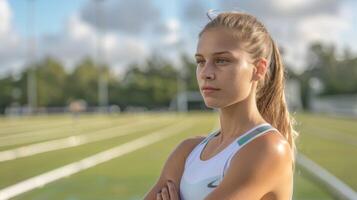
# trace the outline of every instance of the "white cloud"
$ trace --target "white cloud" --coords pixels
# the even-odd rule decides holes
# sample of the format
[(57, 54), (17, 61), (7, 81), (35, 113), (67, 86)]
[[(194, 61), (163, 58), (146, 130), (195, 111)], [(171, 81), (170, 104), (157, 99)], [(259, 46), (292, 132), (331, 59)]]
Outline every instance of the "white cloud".
[(71, 67), (86, 56), (99, 59), (99, 62), (103, 62), (107, 63), (111, 66), (123, 66), (123, 63), (138, 62), (146, 57), (148, 52), (146, 43), (138, 38), (131, 36), (122, 35), (115, 32), (104, 32), (100, 31), (87, 22), (80, 18), (79, 15), (72, 15), (69, 19), (64, 31), (66, 34), (60, 34), (41, 41), (41, 43), (46, 44), (44, 51), (44, 53), (55, 57), (63, 61), (66, 65)]
[(341, 37), (341, 33), (347, 30), (349, 26), (351, 26), (350, 22), (343, 19), (337, 16), (323, 15), (316, 15), (304, 19), (298, 22), (297, 26), (297, 30), (300, 35), (308, 42), (312, 41), (337, 42)]
[(307, 5), (312, 4), (310, 3), (314, 1), (312, 0), (292, 0), (288, 1), (284, 0), (273, 0), (272, 3), (273, 6), (278, 10), (289, 12), (291, 12), (297, 9), (300, 9), (306, 6)]
[(75, 40), (88, 39), (93, 39), (95, 36), (95, 31), (89, 24), (84, 22), (78, 15), (72, 15), (69, 20), (66, 28), (68, 28), (66, 30), (70, 37)]
[(151, 1), (143, 0), (109, 0), (105, 1), (98, 2), (92, 1), (88, 1), (84, 6), (80, 12), (81, 18), (93, 26), (102, 29), (112, 31), (119, 31), (126, 32), (132, 34), (139, 34), (145, 31), (150, 27), (154, 25), (159, 22), (160, 18), (160, 11)]
[(318, 12), (330, 12), (334, 10), (334, 6), (339, 4), (338, 0), (291, 0), (287, 1), (281, 0), (265, 0), (263, 4), (269, 4), (269, 7), (279, 15), (292, 15), (299, 16), (313, 14), (317, 11)]
[[(93, 1), (85, 3), (84, 7), (75, 14), (69, 17), (61, 32), (51, 35), (41, 36), (37, 41), (37, 49), (38, 59), (46, 55), (51, 55), (61, 60), (66, 66), (72, 66), (85, 56), (96, 57), (97, 35), (101, 35), (99, 41), (99, 48), (102, 53), (100, 57), (117, 71), (122, 71), (123, 66), (130, 62), (141, 62), (152, 52), (166, 54), (176, 60), (178, 49), (185, 49), (190, 53), (194, 53), (196, 46), (197, 34), (209, 20), (206, 15), (206, 11), (211, 7), (204, 0), (192, 1), (183, 1), (179, 18), (170, 18), (162, 21), (160, 11), (151, 2), (143, 0), (125, 0), (121, 1), (107, 0), (103, 8), (103, 15), (106, 19), (99, 28), (95, 22), (95, 9)], [(232, 7), (251, 13), (261, 19), (278, 43), (284, 47), (285, 59), (299, 71), (304, 64), (307, 45), (312, 41), (319, 40), (327, 42), (331, 41), (340, 46), (346, 44), (352, 45), (356, 38), (348, 39), (353, 35), (345, 32), (357, 32), (350, 29), (356, 29), (357, 23), (353, 24), (353, 20), (357, 17), (355, 12), (356, 6), (346, 6), (346, 0), (339, 1), (335, 0), (293, 0), (289, 1), (279, 0), (242, 0), (238, 2), (234, 0), (221, 0), (216, 2), (222, 10), (231, 10)], [(20, 70), (26, 58), (27, 39), (20, 37), (12, 26), (12, 11), (7, 0), (0, 0), (0, 73), (9, 70)]]
[(163, 36), (162, 41), (163, 45), (176, 45), (179, 41), (180, 43), (180, 32), (179, 34), (180, 28), (180, 24), (178, 20), (176, 19), (168, 19), (165, 24), (166, 30), (167, 30), (165, 35)]
[(0, 0), (0, 32), (0, 36), (5, 33), (9, 33), (7, 32), (10, 31), (11, 12), (10, 8), (8, 4), (7, 0)]
[[(116, 12), (119, 4), (118, 1), (111, 1), (106, 1), (105, 14), (110, 17), (112, 28), (103, 29), (103, 27), (97, 27), (93, 20), (94, 14), (92, 4), (88, 3), (84, 5), (83, 9), (69, 16), (63, 27), (62, 31), (51, 35), (47, 34), (42, 35), (36, 39), (36, 59), (40, 60), (46, 56), (52, 56), (61, 61), (68, 69), (72, 69), (75, 64), (85, 57), (89, 56), (100, 61), (108, 64), (118, 73), (125, 71), (125, 66), (133, 62), (144, 62), (146, 58), (150, 55), (150, 41), (161, 40), (162, 34), (155, 39), (145, 38), (132, 31), (143, 31), (143, 27), (158, 26), (154, 24), (162, 23), (159, 19), (160, 14), (151, 3), (143, 0), (128, 1), (122, 1), (120, 10), (124, 12)], [(12, 20), (11, 22), (12, 11), (7, 0), (0, 0), (0, 74), (4, 74), (18, 72), (22, 70), (26, 63), (29, 41), (25, 38), (21, 38), (12, 27)], [(172, 20), (167, 23), (168, 32), (165, 33), (166, 43), (172, 43), (177, 42), (178, 38), (177, 31), (179, 26), (177, 21)], [(135, 11), (141, 7), (146, 11), (139, 14)], [(159, 43), (156, 47), (165, 44)], [(124, 3), (126, 7), (123, 7)]]
[[(118, 67), (122, 68), (132, 62), (142, 62), (149, 54), (148, 46), (144, 40), (134, 36), (121, 34), (114, 32), (100, 32), (92, 25), (81, 18), (77, 13), (68, 18), (67, 22), (64, 24), (62, 32), (50, 35), (43, 35), (39, 38), (36, 38), (36, 58), (41, 59), (46, 56), (52, 56), (64, 63), (68, 70), (70, 69), (83, 58), (89, 56), (93, 58), (97, 58), (115, 68), (115, 72), (122, 72), (126, 69), (118, 69)], [(0, 37), (0, 73), (3, 74), (18, 72), (22, 70), (25, 65), (28, 43), (26, 39), (20, 37), (11, 27), (11, 10), (6, 0), (0, 0), (0, 19), (2, 23), (0, 23), (1, 28)], [(96, 56), (99, 51), (100, 55)]]
[(12, 18), (12, 13), (11, 9), (7, 0), (0, 0), (0, 58), (0, 74), (10, 73), (8, 72), (12, 69), (16, 69), (19, 70), (23, 65), (25, 57), (25, 49), (27, 46), (22, 44), (25, 42), (22, 38), (21, 39), (18, 35), (13, 29), (11, 22)]
[(346, 17), (342, 9), (341, 8), (340, 12), (333, 15), (331, 15), (324, 13), (316, 13), (316, 15), (312, 15), (305, 17), (301, 17), (301, 19), (297, 19), (293, 26), (291, 28), (292, 35), (291, 33), (286, 39), (281, 41), (281, 44), (287, 49), (286, 56), (286, 61), (295, 66), (297, 71), (301, 71), (305, 68), (301, 67), (306, 65), (307, 54), (307, 50), (310, 44), (313, 42), (319, 41), (324, 43), (337, 45), (336, 46), (338, 50), (345, 48), (346, 44), (342, 42), (344, 33), (349, 31), (350, 27), (352, 27), (352, 19)]
[(316, 41), (321, 41), (335, 44), (340, 49), (346, 43), (340, 42), (344, 40), (343, 35), (353, 27), (352, 21), (354, 20), (350, 13), (357, 7), (347, 6), (348, 0), (294, 0), (289, 1), (279, 0), (243, 0), (239, 1), (231, 0), (223, 0), (218, 2), (219, 6), (224, 10), (230, 10), (234, 7), (254, 15), (264, 23), (274, 39), (284, 48), (284, 59), (292, 66), (294, 66), (296, 71), (302, 71), (306, 63), (306, 51), (310, 43)]

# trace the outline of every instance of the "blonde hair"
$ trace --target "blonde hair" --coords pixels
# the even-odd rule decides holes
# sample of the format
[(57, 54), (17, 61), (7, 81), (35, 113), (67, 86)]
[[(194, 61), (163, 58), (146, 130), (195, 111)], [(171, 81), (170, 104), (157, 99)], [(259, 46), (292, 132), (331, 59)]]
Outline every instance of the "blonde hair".
[(256, 101), (258, 109), (263, 118), (280, 132), (288, 142), (292, 150), (293, 155), (293, 169), (295, 165), (295, 153), (296, 151), (295, 140), (299, 134), (294, 128), (295, 122), (294, 118), (289, 113), (285, 99), (285, 95), (284, 91), (285, 85), (285, 70), (278, 47), (271, 37), (264, 25), (253, 16), (242, 12), (222, 12), (210, 21), (203, 29), (200, 33), (199, 37), (207, 30), (209, 29), (222, 27), (233, 31), (234, 37), (238, 39), (242, 44), (243, 50), (249, 53), (254, 62), (258, 61), (259, 58), (263, 58), (267, 59), (269, 68), (264, 78), (258, 82), (256, 93)]

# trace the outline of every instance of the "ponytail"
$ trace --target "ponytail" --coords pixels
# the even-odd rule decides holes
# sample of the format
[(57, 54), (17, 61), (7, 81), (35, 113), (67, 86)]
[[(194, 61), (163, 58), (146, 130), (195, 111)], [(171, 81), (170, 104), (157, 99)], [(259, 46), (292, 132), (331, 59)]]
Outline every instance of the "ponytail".
[(292, 150), (293, 156), (293, 167), (294, 169), (296, 151), (295, 140), (298, 134), (293, 127), (295, 123), (294, 118), (290, 116), (285, 98), (285, 91), (284, 93), (285, 85), (285, 77), (286, 75), (279, 50), (275, 43), (271, 38), (271, 52), (269, 69), (263, 81), (258, 88), (257, 93), (257, 106), (259, 111), (266, 120), (276, 128), (277, 128), (284, 137), (288, 142)]

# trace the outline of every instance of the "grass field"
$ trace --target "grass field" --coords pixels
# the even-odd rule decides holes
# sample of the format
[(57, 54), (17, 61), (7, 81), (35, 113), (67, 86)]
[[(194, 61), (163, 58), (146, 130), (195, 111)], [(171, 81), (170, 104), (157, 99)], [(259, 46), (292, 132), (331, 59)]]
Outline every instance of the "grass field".
[[(52, 150), (15, 159), (0, 162), (0, 191), (19, 182), (104, 151), (165, 128), (169, 128), (177, 123), (184, 122), (190, 125), (187, 129), (157, 142), (69, 176), (17, 196), (12, 199), (34, 199), (38, 200), (53, 199), (77, 200), (82, 199), (123, 199), (131, 200), (140, 199), (151, 187), (156, 180), (167, 157), (181, 140), (196, 135), (206, 135), (217, 125), (218, 113), (192, 113), (185, 115), (178, 115), (170, 113), (150, 114), (124, 114), (108, 116), (104, 115), (88, 115), (75, 118), (69, 115), (10, 118), (0, 118), (0, 160), (2, 152), (49, 141), (57, 141), (68, 138), (71, 143), (72, 147), (64, 148), (51, 146)], [(355, 173), (357, 166), (357, 125), (356, 120), (326, 117), (304, 113), (299, 113), (296, 120), (300, 123), (297, 127), (301, 132), (297, 144), (299, 151), (303, 153), (346, 183), (357, 191), (357, 173)], [(333, 199), (325, 190), (307, 177), (297, 168), (294, 180), (294, 200), (325, 200)]]

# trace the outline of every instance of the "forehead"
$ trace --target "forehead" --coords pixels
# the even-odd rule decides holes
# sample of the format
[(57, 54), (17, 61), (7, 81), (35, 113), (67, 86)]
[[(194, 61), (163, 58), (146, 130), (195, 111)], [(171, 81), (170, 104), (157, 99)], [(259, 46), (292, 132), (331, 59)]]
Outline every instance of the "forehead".
[(213, 29), (210, 29), (203, 32), (198, 41), (197, 48), (197, 54), (206, 55), (210, 55), (214, 53), (215, 52), (222, 52), (227, 51), (233, 54), (241, 54), (242, 52), (241, 45), (239, 41), (234, 37), (231, 31), (221, 28), (217, 28)]

